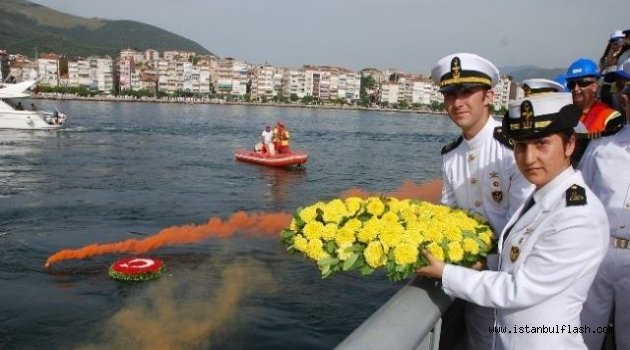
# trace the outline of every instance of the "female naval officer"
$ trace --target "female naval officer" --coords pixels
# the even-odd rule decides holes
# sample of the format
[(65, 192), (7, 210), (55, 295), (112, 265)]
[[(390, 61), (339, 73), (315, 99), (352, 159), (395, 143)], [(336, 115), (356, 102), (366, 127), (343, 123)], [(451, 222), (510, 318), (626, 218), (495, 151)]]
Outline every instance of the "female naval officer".
[(581, 113), (572, 103), (571, 95), (566, 93), (533, 95), (511, 104), (502, 124), (502, 131), (515, 141), (514, 155), (518, 168), (535, 188), (529, 198), (514, 214), (499, 237), (498, 243), (500, 258), (498, 271), (478, 271), (465, 267), (445, 264), (426, 253), (430, 265), (417, 270), (419, 275), (442, 279), (442, 288), (448, 294), (483, 306), (496, 308), (494, 349), (586, 349), (580, 330), (580, 313), (589, 289), (605, 254), (609, 240), (607, 216), (601, 203), (585, 183), (580, 172), (574, 170), (569, 160), (575, 147), (574, 129)]

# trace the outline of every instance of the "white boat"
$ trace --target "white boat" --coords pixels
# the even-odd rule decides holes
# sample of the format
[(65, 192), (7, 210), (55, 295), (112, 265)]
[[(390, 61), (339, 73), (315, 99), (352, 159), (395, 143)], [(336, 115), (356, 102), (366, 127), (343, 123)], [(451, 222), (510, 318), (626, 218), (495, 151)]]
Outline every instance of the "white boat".
[(27, 110), (25, 107), (17, 108), (6, 99), (17, 99), (31, 96), (24, 92), (36, 84), (36, 80), (30, 80), (19, 83), (0, 85), (0, 129), (48, 130), (60, 129), (65, 124), (67, 117), (65, 114), (55, 111)]

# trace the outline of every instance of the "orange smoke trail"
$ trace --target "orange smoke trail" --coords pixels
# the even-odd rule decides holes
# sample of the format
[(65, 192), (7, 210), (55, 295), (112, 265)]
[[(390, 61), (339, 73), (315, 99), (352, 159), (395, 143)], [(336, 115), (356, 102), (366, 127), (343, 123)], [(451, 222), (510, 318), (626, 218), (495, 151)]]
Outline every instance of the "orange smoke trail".
[(260, 213), (248, 214), (244, 212), (236, 212), (225, 221), (212, 216), (207, 223), (168, 227), (151, 236), (144, 239), (130, 239), (120, 242), (101, 244), (93, 244), (81, 248), (61, 250), (48, 258), (44, 266), (48, 267), (55, 262), (72, 259), (82, 259), (93, 256), (116, 253), (125, 253), (140, 254), (148, 252), (166, 245), (175, 245), (192, 244), (211, 237), (226, 238), (237, 232), (250, 233), (261, 233), (271, 235), (275, 235), (290, 224), (291, 214), (281, 213), (274, 213), (264, 214)]
[[(441, 197), (442, 180), (433, 180), (419, 185), (410, 180), (405, 180), (400, 188), (388, 193), (383, 194), (386, 196), (402, 199), (414, 199), (428, 201), (434, 203), (438, 203)], [(369, 196), (380, 195), (382, 194), (371, 193), (362, 189), (357, 188), (353, 188), (343, 192), (342, 191), (341, 198), (356, 197), (365, 198)]]

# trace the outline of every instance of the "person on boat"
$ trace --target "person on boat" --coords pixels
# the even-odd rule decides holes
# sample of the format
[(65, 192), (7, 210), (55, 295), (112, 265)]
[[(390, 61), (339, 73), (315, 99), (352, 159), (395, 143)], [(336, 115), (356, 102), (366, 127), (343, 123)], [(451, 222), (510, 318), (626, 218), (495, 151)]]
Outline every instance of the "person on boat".
[(15, 108), (16, 110), (20, 110), (20, 111), (24, 110), (24, 108), (21, 102), (18, 102)]
[(526, 79), (521, 82), (521, 86), (524, 91), (524, 95), (527, 97), (533, 94), (553, 92), (564, 92), (564, 86), (556, 81), (545, 79), (537, 79)]
[(275, 147), (273, 141), (273, 137), (274, 135), (270, 125), (267, 125), (263, 131), (262, 132), (261, 136), (261, 140), (263, 147), (263, 148), (262, 152), (268, 154), (266, 155), (273, 156), (275, 153)]
[[(494, 135), (494, 129), (501, 124), (491, 117), (490, 110), (494, 95), (492, 88), (499, 81), (499, 72), (495, 65), (478, 55), (467, 53), (456, 53), (440, 59), (432, 70), (431, 75), (433, 82), (439, 86), (444, 98), (444, 102), (449, 118), (462, 130), (462, 135), (442, 149), (442, 180), (443, 184), (441, 203), (449, 206), (456, 207), (478, 214), (488, 221), (496, 235), (501, 232), (510, 216), (533, 189), (517, 169), (509, 141), (501, 134)], [(492, 335), (487, 329), (494, 324), (494, 310), (467, 303), (464, 314), (466, 321), (468, 350), (490, 349), (492, 345)], [(489, 258), (488, 268), (497, 269), (496, 256)]]
[(273, 132), (274, 138), (275, 147), (279, 154), (289, 153), (290, 151), (289, 146), (290, 134), (288, 130), (282, 122), (278, 121), (276, 124), (276, 127)]
[(573, 170), (570, 159), (576, 140), (574, 130), (581, 113), (579, 108), (572, 104), (571, 96), (566, 92), (533, 96), (511, 103), (502, 125), (504, 132), (515, 141), (514, 154), (519, 169), (528, 180), (535, 185), (535, 190), (511, 218), (499, 238), (499, 271), (480, 271), (470, 268), (443, 263), (425, 252), (429, 265), (418, 270), (419, 275), (441, 279), (443, 290), (449, 295), (496, 309), (495, 349), (587, 349), (580, 330), (580, 311), (609, 244), (608, 219), (603, 205), (585, 182), (580, 171)]
[(30, 110), (33, 111), (37, 111), (37, 108), (35, 104), (33, 103), (31, 103), (30, 106)]
[[(611, 314), (615, 315), (613, 321), (615, 342), (617, 349), (630, 349), (630, 335), (627, 331), (630, 327), (630, 298), (630, 280), (627, 275), (630, 268), (630, 216), (628, 200), (628, 193), (630, 189), (630, 177), (619, 174), (619, 169), (630, 168), (630, 154), (627, 147), (630, 143), (630, 127), (626, 124), (617, 134), (591, 141), (579, 166), (586, 182), (603, 203), (608, 215), (609, 223), (610, 244), (607, 253), (590, 290), (581, 315), (583, 325), (594, 329), (607, 327)], [(617, 86), (619, 93), (618, 98), (625, 109), (626, 119), (630, 117), (630, 59), (622, 64), (617, 72)], [(601, 350), (605, 333), (584, 333), (584, 340), (589, 350)]]

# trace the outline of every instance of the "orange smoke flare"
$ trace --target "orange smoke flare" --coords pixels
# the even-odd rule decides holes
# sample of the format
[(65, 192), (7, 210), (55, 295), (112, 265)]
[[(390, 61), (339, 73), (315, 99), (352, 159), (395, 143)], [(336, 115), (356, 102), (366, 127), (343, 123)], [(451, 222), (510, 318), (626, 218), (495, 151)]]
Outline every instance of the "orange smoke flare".
[(102, 244), (93, 244), (77, 249), (67, 249), (59, 251), (48, 258), (45, 264), (46, 269), (52, 264), (60, 261), (72, 259), (82, 259), (93, 256), (116, 253), (124, 253), (141, 254), (168, 245), (175, 245), (192, 244), (211, 237), (226, 238), (237, 232), (250, 233), (261, 233), (271, 235), (276, 235), (285, 227), (289, 225), (291, 218), (291, 214), (281, 213), (260, 214), (260, 213), (248, 214), (244, 212), (236, 212), (225, 221), (212, 216), (207, 223), (168, 227), (151, 236), (144, 239), (129, 239), (125, 241)]
[[(428, 201), (434, 203), (438, 203), (441, 197), (442, 181), (440, 180), (433, 180), (419, 185), (410, 180), (405, 180), (403, 184), (400, 188), (383, 195), (390, 197), (395, 197), (401, 199), (414, 199)], [(382, 194), (371, 193), (362, 189), (356, 188), (352, 188), (352, 189), (342, 192), (341, 198), (356, 197), (364, 198), (375, 195), (377, 196)]]

